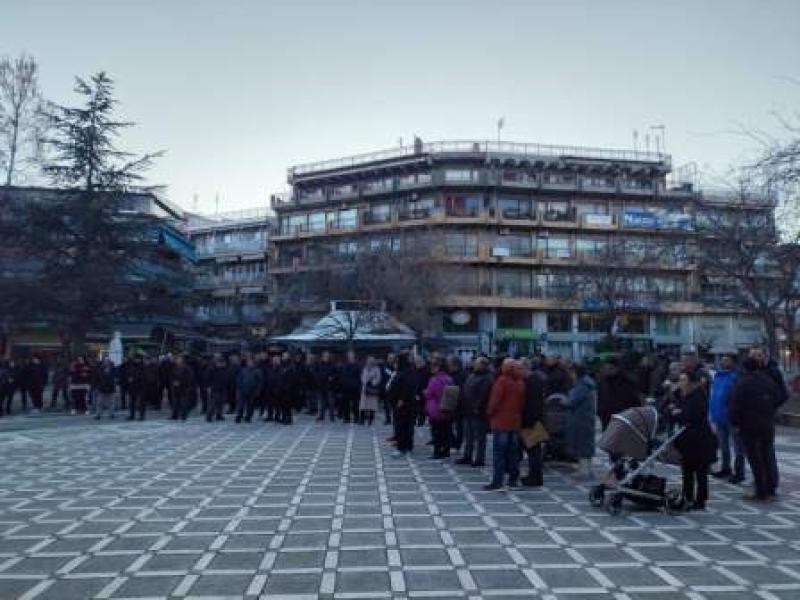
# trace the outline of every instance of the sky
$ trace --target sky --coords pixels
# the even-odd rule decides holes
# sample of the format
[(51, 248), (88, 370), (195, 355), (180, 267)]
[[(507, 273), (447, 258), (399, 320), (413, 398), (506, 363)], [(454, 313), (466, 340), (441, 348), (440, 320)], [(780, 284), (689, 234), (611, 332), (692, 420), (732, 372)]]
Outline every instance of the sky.
[(707, 177), (718, 178), (752, 154), (755, 142), (741, 131), (781, 131), (774, 113), (787, 115), (800, 108), (800, 0), (285, 0), (2, 0), (0, 7), (0, 56), (29, 52), (40, 62), (42, 92), (55, 102), (73, 103), (73, 78), (105, 70), (116, 80), (121, 115), (138, 123), (126, 133), (121, 145), (133, 151), (167, 151), (149, 175), (153, 183), (166, 184), (168, 198), (184, 207), (211, 213), (266, 205), (270, 194), (287, 189), (286, 172), (290, 165), (393, 147), (418, 135), (424, 140), (497, 139), (497, 119), (505, 117), (502, 140), (631, 149), (636, 129), (642, 150), (648, 133), (654, 150), (655, 125), (665, 125), (664, 145), (676, 165), (694, 162)]

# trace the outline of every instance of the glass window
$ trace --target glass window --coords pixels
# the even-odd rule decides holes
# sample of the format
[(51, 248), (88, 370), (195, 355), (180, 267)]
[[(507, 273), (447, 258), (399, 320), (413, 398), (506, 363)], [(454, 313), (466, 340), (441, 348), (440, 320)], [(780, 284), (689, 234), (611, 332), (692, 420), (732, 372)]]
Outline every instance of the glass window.
[(522, 329), (532, 329), (532, 321), (531, 312), (526, 310), (519, 310), (501, 309), (497, 311), (497, 328)]
[(578, 216), (582, 217), (585, 215), (609, 215), (609, 208), (607, 203), (591, 202), (579, 202), (576, 206)]
[(634, 334), (645, 334), (649, 333), (649, 320), (646, 314), (629, 314), (625, 315), (621, 315), (618, 319), (618, 331), (621, 333)]
[(547, 313), (547, 332), (572, 332), (572, 320), (571, 313), (561, 312)]
[(568, 202), (562, 201), (549, 201), (546, 202), (543, 216), (545, 220), (558, 222), (571, 220), (574, 213), (570, 208)]
[(387, 223), (391, 221), (391, 205), (387, 204), (374, 204), (376, 205), (371, 205), (365, 219), (368, 224), (372, 224)]
[(680, 335), (681, 329), (681, 321), (680, 316), (659, 314), (655, 318), (655, 330), (657, 335), (664, 335), (675, 336)]
[(595, 313), (579, 313), (578, 318), (578, 331), (588, 333), (603, 333), (609, 330), (609, 326), (608, 317)]
[(527, 298), (531, 296), (531, 275), (530, 271), (524, 270), (518, 270), (502, 269), (496, 273), (496, 292), (498, 296), (511, 297), (523, 297)]
[(503, 218), (512, 219), (531, 219), (533, 214), (532, 207), (531, 199), (504, 198), (498, 198), (497, 203), (499, 213)]
[(357, 209), (346, 209), (338, 211), (338, 228), (343, 229), (349, 229), (356, 228), (357, 224)]
[(477, 235), (469, 234), (454, 233), (445, 235), (445, 251), (447, 256), (468, 257), (473, 257), (478, 255), (478, 244)]
[(483, 198), (480, 196), (454, 195), (448, 195), (445, 199), (446, 213), (452, 216), (475, 217), (480, 214), (483, 204)]
[(501, 179), (503, 183), (518, 185), (534, 185), (536, 182), (536, 177), (524, 171), (514, 170), (504, 170), (501, 174)]
[(574, 184), (576, 179), (574, 174), (566, 173), (544, 173), (542, 179), (543, 183), (548, 184)]
[[(289, 217), (289, 232), (294, 233), (307, 231), (308, 227), (308, 219), (306, 214), (301, 214), (299, 215), (293, 215)], [(229, 236), (225, 236), (227, 237), (226, 242), (229, 242)]]
[(358, 192), (358, 188), (357, 184), (343, 184), (345, 185), (336, 186), (331, 189), (331, 196), (335, 198), (340, 197), (356, 195)]
[(436, 197), (427, 194), (426, 196), (409, 198), (406, 203), (406, 210), (401, 212), (400, 216), (401, 220), (406, 219), (422, 219), (430, 217), (432, 215), (436, 205)]
[(318, 212), (309, 214), (309, 231), (324, 231), (326, 227), (326, 221), (324, 212)]
[(467, 169), (447, 169), (444, 173), (444, 180), (447, 182), (468, 182), (477, 181), (478, 171)]
[(554, 258), (559, 259), (571, 257), (570, 241), (568, 237), (558, 236), (549, 236), (545, 237), (540, 237), (538, 242), (539, 248), (542, 252), (545, 258)]
[(346, 257), (351, 257), (356, 255), (358, 251), (358, 245), (356, 241), (340, 241), (337, 246), (337, 252), (339, 256)]
[(496, 238), (493, 248), (499, 248), (508, 251), (508, 256), (515, 257), (530, 257), (532, 254), (532, 241), (530, 235), (501, 235)]

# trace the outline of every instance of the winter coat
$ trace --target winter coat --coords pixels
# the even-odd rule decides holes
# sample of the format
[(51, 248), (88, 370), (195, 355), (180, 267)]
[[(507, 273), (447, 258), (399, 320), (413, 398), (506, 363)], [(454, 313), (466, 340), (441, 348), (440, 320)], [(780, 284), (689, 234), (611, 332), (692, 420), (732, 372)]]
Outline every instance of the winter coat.
[(602, 418), (609, 418), (611, 415), (619, 413), (629, 408), (640, 406), (641, 404), (636, 383), (621, 370), (613, 374), (606, 375), (600, 382), (598, 398), (598, 415)]
[(352, 396), (359, 392), (361, 388), (361, 372), (362, 370), (358, 363), (345, 363), (339, 370), (339, 384), (341, 392)]
[(713, 380), (711, 388), (711, 393), (709, 401), (709, 409), (711, 422), (717, 425), (725, 425), (729, 422), (728, 415), (728, 405), (737, 377), (737, 372), (732, 370), (728, 371), (719, 370), (716, 374)]
[(105, 394), (113, 394), (116, 390), (116, 379), (113, 367), (109, 366), (108, 368), (102, 366), (98, 369), (95, 384), (95, 386), (98, 391)]
[(770, 434), (774, 429), (775, 413), (780, 405), (781, 397), (780, 390), (771, 377), (763, 370), (746, 371), (740, 375), (732, 391), (728, 406), (730, 423), (741, 430), (743, 434)]
[(138, 392), (142, 387), (144, 383), (144, 366), (140, 360), (132, 360), (124, 363), (119, 377), (122, 385), (133, 393)]
[(188, 394), (192, 389), (195, 384), (194, 373), (192, 369), (186, 364), (178, 366), (177, 364), (172, 370), (171, 373), (170, 385), (174, 393), (181, 394)]
[(463, 405), (463, 414), (471, 416), (485, 416), (493, 382), (493, 377), (489, 369), (473, 372), (466, 378), (461, 396)]
[(448, 374), (440, 371), (431, 377), (425, 389), (424, 394), (426, 401), (426, 407), (429, 418), (433, 421), (447, 421), (450, 415), (441, 410), (441, 403), (445, 388), (452, 384), (452, 380)]
[(717, 457), (717, 439), (710, 425), (708, 418), (708, 404), (704, 386), (699, 386), (687, 395), (679, 392), (676, 403), (677, 413), (673, 415), (679, 423), (686, 428), (674, 443), (681, 456), (681, 463), (686, 466), (698, 468), (707, 466), (715, 462)]
[(238, 374), (236, 383), (236, 387), (239, 397), (250, 399), (257, 397), (261, 389), (263, 383), (262, 374), (260, 368), (256, 366), (249, 366), (241, 369)]
[(546, 376), (544, 396), (547, 397), (553, 394), (567, 394), (571, 385), (570, 377), (568, 371), (560, 365), (557, 364), (547, 368), (543, 371)]
[(566, 429), (567, 443), (575, 458), (592, 458), (595, 453), (595, 436), (596, 420), (597, 386), (593, 379), (585, 374), (582, 378), (578, 379), (568, 394), (568, 399), (570, 410)]
[(85, 363), (80, 365), (76, 362), (70, 370), (70, 386), (73, 388), (89, 390), (91, 382), (91, 368)]
[(361, 374), (361, 394), (359, 410), (366, 411), (377, 411), (379, 399), (381, 394), (381, 386), (382, 376), (381, 369), (378, 365), (370, 367), (365, 367)]
[(525, 405), (523, 410), (522, 423), (523, 428), (533, 427), (538, 422), (543, 421), (544, 411), (544, 393), (546, 382), (546, 376), (542, 371), (537, 369), (532, 371), (525, 380)]
[(778, 407), (784, 404), (789, 398), (788, 390), (782, 373), (776, 362), (772, 359), (770, 359), (764, 369), (766, 373), (772, 380), (775, 384), (778, 390)]
[(387, 397), (391, 404), (405, 413), (415, 413), (417, 408), (416, 403), (416, 380), (413, 368), (409, 368), (396, 371), (392, 384), (387, 392)]
[(315, 367), (314, 374), (316, 381), (316, 388), (321, 391), (327, 392), (331, 392), (336, 388), (337, 372), (335, 365), (330, 362), (320, 361)]
[(507, 364), (503, 366), (501, 375), (494, 383), (491, 393), (487, 413), (490, 423), (490, 428), (494, 431), (517, 431), (521, 429), (523, 408), (525, 404), (525, 384), (522, 380), (517, 368)]

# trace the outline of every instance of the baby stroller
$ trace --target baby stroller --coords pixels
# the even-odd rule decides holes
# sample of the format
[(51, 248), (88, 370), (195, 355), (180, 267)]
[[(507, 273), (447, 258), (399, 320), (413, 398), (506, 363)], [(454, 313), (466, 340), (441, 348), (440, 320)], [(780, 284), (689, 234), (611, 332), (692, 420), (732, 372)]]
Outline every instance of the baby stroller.
[(589, 498), (591, 505), (597, 507), (605, 505), (610, 514), (615, 515), (621, 511), (624, 498), (642, 507), (653, 508), (663, 508), (669, 515), (681, 508), (681, 494), (679, 490), (667, 489), (667, 480), (652, 473), (651, 469), (656, 461), (674, 463), (677, 459), (672, 443), (683, 433), (684, 427), (677, 427), (660, 442), (658, 438), (659, 414), (654, 406), (631, 408), (613, 416), (599, 442), (599, 447), (610, 455), (614, 463), (604, 482), (591, 488)]
[(548, 461), (565, 462), (574, 462), (567, 441), (567, 429), (570, 411), (567, 396), (560, 393), (548, 395), (544, 402), (543, 424), (550, 437), (545, 445), (545, 454), (544, 459)]

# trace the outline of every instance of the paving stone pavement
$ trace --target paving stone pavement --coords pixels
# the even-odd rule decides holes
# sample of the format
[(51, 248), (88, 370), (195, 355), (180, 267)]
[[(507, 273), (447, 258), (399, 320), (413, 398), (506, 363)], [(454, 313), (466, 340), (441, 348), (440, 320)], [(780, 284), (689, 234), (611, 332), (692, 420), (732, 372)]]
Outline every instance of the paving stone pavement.
[(800, 599), (800, 434), (785, 430), (779, 438), (783, 476), (781, 500), (765, 507), (742, 503), (743, 488), (714, 482), (709, 511), (677, 515), (631, 511), (615, 517), (587, 504), (588, 482), (574, 480), (567, 471), (548, 470), (545, 489), (485, 493), (486, 472), (428, 459), (422, 429), (414, 459), (393, 459), (384, 441), (387, 429), (315, 423), (302, 417), (294, 426), (190, 422), (98, 423), (91, 421), (68, 427), (24, 427), (0, 431), (0, 599), (240, 598), (292, 599), (321, 598), (601, 598), (658, 600), (667, 598)]

